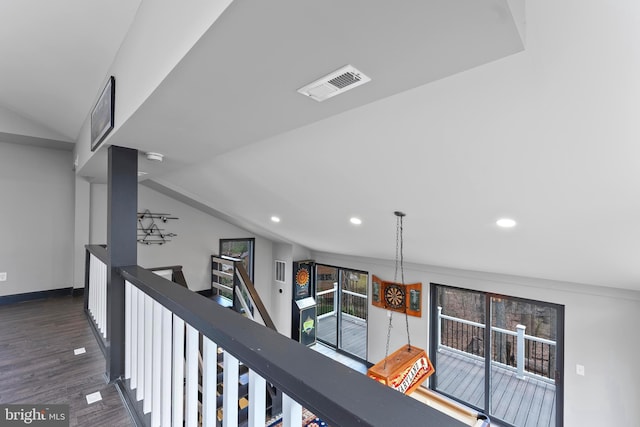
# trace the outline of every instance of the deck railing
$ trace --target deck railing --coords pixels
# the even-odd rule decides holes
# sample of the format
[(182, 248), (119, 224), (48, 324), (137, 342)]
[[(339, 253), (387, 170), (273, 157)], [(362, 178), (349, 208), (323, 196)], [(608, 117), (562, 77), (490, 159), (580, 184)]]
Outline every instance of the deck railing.
[(335, 314), (337, 310), (337, 303), (336, 294), (337, 286), (338, 285), (334, 284), (333, 288), (322, 291), (317, 292), (316, 297), (317, 310), (317, 314), (318, 318), (329, 316)]
[[(122, 357), (124, 370), (116, 382), (140, 426), (239, 426), (238, 395), (238, 375), (241, 369), (248, 369), (248, 426), (265, 427), (266, 409), (266, 382), (271, 383), (284, 393), (282, 417), (284, 427), (301, 426), (302, 406), (332, 426), (370, 426), (415, 425), (417, 419), (422, 426), (462, 427), (461, 422), (378, 383), (357, 372), (241, 315), (138, 266), (128, 266), (116, 269), (124, 280), (123, 301), (114, 300), (106, 314), (108, 319), (115, 305), (122, 304), (123, 320), (123, 346), (112, 345), (107, 358)], [(219, 367), (218, 348), (224, 350)], [(216, 390), (220, 386), (224, 391), (220, 400)], [(90, 294), (96, 290), (89, 287), (86, 291)], [(121, 355), (117, 353), (119, 346), (123, 349)]]
[[(341, 291), (341, 311), (357, 319), (367, 320), (367, 295), (362, 294), (342, 289)], [(338, 299), (336, 298), (337, 292), (337, 286), (335, 283), (333, 288), (318, 292), (316, 295), (316, 302), (318, 309), (317, 315), (319, 319), (324, 317), (336, 315), (338, 308), (337, 309)]]
[(360, 294), (355, 292), (348, 291), (343, 289), (341, 291), (342, 295), (341, 308), (342, 312), (363, 320), (367, 320), (367, 295)]
[[(524, 378), (525, 375), (535, 376), (553, 381), (555, 376), (555, 341), (526, 334), (526, 326), (517, 324), (515, 331), (505, 329), (497, 327), (491, 327), (492, 352), (492, 363), (501, 364), (516, 371), (519, 378)], [(442, 314), (442, 307), (438, 307), (438, 313), (437, 348), (445, 347), (475, 357), (484, 358), (485, 354), (484, 338), (485, 334), (485, 324)]]

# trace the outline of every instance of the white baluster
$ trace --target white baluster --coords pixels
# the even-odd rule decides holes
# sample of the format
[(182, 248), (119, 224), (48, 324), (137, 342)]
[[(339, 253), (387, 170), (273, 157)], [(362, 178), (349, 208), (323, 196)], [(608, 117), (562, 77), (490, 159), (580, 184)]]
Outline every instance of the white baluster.
[(104, 323), (104, 332), (103, 337), (107, 338), (107, 331), (108, 327), (107, 316), (107, 294), (109, 291), (107, 284), (107, 265), (103, 263), (104, 275), (102, 276), (104, 281), (104, 297), (102, 309), (102, 320)]
[(239, 369), (239, 363), (236, 358), (225, 351), (224, 355), (223, 370), (223, 427), (237, 427), (238, 423), (238, 391)]
[(172, 403), (171, 399), (172, 371), (172, 324), (173, 314), (167, 309), (162, 306), (162, 374), (161, 413), (161, 426), (171, 426), (171, 411)]
[(131, 379), (131, 301), (132, 287), (131, 282), (125, 281), (125, 375), (124, 373), (125, 379)]
[(203, 412), (203, 427), (216, 427), (216, 401), (217, 395), (216, 391), (217, 383), (217, 344), (213, 342), (207, 337), (203, 337)]
[(94, 255), (91, 255), (91, 268), (90, 281), (91, 285), (90, 289), (91, 305), (91, 313), (94, 320), (97, 325), (97, 296), (99, 291), (97, 278), (99, 275), (97, 259)]
[(107, 298), (107, 267), (104, 263), (100, 262), (102, 275), (101, 273), (102, 296), (101, 305), (101, 321), (103, 336), (106, 340), (107, 334), (107, 318), (106, 314)]
[(145, 312), (144, 337), (144, 387), (143, 410), (143, 414), (151, 413), (152, 383), (153, 379), (152, 372), (152, 343), (153, 333), (152, 329), (153, 315), (153, 309), (152, 298), (148, 295), (144, 293), (144, 308)]
[(185, 427), (198, 427), (198, 366), (199, 344), (199, 332), (187, 323), (187, 331), (186, 336), (187, 340), (186, 355), (186, 394), (185, 417)]
[(131, 364), (130, 390), (137, 388), (138, 372), (138, 315), (138, 296), (140, 292), (137, 287), (132, 287), (131, 292), (131, 343), (130, 341), (131, 348), (130, 350)]
[(285, 394), (283, 392), (282, 396), (283, 400), (283, 427), (297, 427), (301, 425), (302, 421), (302, 410), (301, 405)]
[(88, 290), (89, 294), (88, 309), (95, 322), (95, 305), (94, 301), (96, 289), (95, 286), (95, 277), (96, 273), (95, 258), (94, 254), (90, 254), (89, 267), (89, 288)]
[(177, 427), (183, 427), (184, 412), (184, 344), (185, 324), (183, 320), (176, 315), (173, 315), (173, 364), (172, 393), (172, 406), (173, 410), (172, 419), (172, 426)]
[(138, 337), (137, 360), (137, 382), (136, 399), (139, 401), (144, 398), (144, 359), (145, 327), (145, 294), (141, 291), (139, 291), (137, 301), (138, 299)]
[(249, 374), (249, 412), (248, 417), (249, 427), (263, 427), (266, 423), (266, 380), (250, 369)]
[(151, 416), (151, 423), (152, 427), (159, 427), (161, 418), (161, 393), (162, 363), (162, 305), (152, 299), (153, 310), (152, 357), (152, 377)]

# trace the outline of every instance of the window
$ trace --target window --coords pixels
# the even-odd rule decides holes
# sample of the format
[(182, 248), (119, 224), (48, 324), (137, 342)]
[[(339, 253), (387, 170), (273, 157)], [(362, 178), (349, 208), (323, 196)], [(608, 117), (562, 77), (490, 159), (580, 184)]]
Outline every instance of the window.
[(254, 254), (255, 238), (240, 238), (238, 239), (220, 239), (220, 256), (226, 256), (242, 260), (245, 268), (252, 282), (254, 281)]
[(539, 425), (562, 427), (562, 378), (564, 306), (555, 304), (432, 284), (431, 291), (431, 335), (430, 356), (436, 371), (430, 382), (431, 388), (488, 414), (491, 419), (510, 426)]

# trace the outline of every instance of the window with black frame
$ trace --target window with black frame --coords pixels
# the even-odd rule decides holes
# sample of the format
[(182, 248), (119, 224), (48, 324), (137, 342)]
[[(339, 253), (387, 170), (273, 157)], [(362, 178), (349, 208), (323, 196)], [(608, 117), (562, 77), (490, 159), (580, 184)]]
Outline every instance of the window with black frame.
[[(220, 239), (219, 244), (219, 256), (241, 260), (252, 282), (254, 281), (255, 238), (234, 238), (232, 239)], [(223, 286), (214, 289), (214, 292), (232, 301), (233, 299), (233, 276), (229, 277), (220, 277)]]
[(255, 238), (239, 238), (237, 239), (220, 239), (220, 255), (235, 258), (241, 260), (251, 280), (254, 281), (254, 255)]

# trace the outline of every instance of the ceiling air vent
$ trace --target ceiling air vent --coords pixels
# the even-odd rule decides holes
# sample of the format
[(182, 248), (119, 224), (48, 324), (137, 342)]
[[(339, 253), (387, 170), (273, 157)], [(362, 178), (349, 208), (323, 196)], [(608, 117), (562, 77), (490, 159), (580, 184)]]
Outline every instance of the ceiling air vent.
[(298, 89), (298, 92), (311, 98), (319, 102), (347, 91), (370, 81), (371, 79), (350, 65), (347, 65), (302, 88)]

